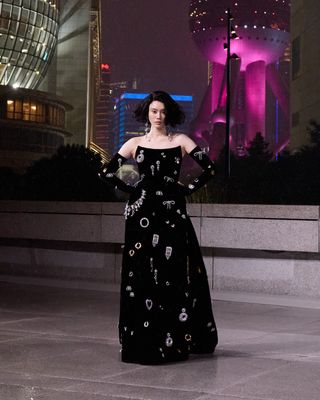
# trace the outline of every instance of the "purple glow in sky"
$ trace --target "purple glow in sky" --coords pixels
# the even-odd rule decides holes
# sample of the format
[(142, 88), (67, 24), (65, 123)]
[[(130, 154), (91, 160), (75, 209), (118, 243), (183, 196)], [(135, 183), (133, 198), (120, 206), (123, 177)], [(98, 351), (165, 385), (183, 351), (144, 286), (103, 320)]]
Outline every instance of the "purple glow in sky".
[(189, 0), (102, 0), (102, 9), (103, 61), (111, 65), (112, 73), (112, 81), (132, 80), (136, 78), (138, 82), (138, 89), (142, 91), (161, 89), (172, 93), (191, 94), (195, 96), (196, 111), (207, 87), (207, 62), (194, 43), (189, 30)]

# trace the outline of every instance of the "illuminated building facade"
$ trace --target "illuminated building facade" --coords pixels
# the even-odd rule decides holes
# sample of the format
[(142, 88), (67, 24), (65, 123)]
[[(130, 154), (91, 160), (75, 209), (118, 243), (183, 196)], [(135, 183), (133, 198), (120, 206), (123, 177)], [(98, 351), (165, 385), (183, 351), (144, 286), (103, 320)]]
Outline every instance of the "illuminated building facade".
[(40, 86), (41, 90), (55, 94), (73, 106), (73, 110), (66, 115), (66, 127), (72, 134), (70, 142), (91, 147), (95, 128), (95, 111), (96, 103), (99, 93), (101, 56), (100, 51), (101, 44), (100, 0), (60, 0), (59, 4), (60, 12), (58, 42), (56, 51), (47, 73)]
[(193, 135), (205, 146), (209, 146), (211, 157), (217, 157), (225, 141), (226, 107), (226, 53), (223, 46), (227, 41), (227, 21), (226, 8), (230, 7), (233, 18), (232, 24), (239, 40), (231, 40), (231, 54), (238, 56), (231, 59), (231, 148), (240, 154), (259, 131), (271, 145), (272, 150), (276, 153), (288, 144), (289, 138), (289, 65), (290, 59), (288, 50), (290, 39), (289, 31), (290, 11), (290, 2), (286, 0), (267, 0), (259, 2), (255, 0), (192, 0), (190, 4), (190, 27), (194, 40), (208, 61), (212, 63), (211, 80), (204, 98), (198, 115), (193, 125)]
[(113, 103), (112, 90), (110, 86), (110, 77), (111, 73), (109, 64), (103, 63), (101, 66), (101, 78), (99, 98), (97, 103), (96, 112), (95, 132), (93, 141), (99, 146), (107, 152), (112, 151), (113, 147), (113, 122), (114, 118), (113, 107)]
[[(15, 166), (26, 167), (32, 161), (56, 150), (61, 144), (72, 143), (85, 145), (104, 154), (102, 149), (93, 142), (95, 127), (95, 110), (100, 80), (100, 25), (100, 0), (49, 0), (0, 0), (0, 84), (2, 104), (0, 126), (0, 143), (3, 159), (9, 160), (12, 154), (16, 159)], [(50, 116), (51, 112), (59, 114), (59, 124), (55, 124)], [(10, 136), (8, 132), (13, 132), (15, 126), (18, 132)], [(11, 91), (12, 87), (17, 90), (16, 95)], [(42, 142), (42, 147), (36, 144)]]
[[(128, 92), (124, 92), (116, 101), (115, 107), (114, 140), (114, 146), (113, 153), (117, 152), (124, 142), (132, 137), (141, 135), (145, 133), (145, 127), (142, 123), (135, 120), (133, 116), (133, 112), (138, 104), (148, 95), (148, 93)], [(172, 98), (180, 105), (186, 116), (185, 124), (178, 126), (174, 129), (170, 127), (170, 131), (178, 131), (184, 133), (189, 134), (189, 126), (193, 118), (193, 96), (187, 95), (181, 95), (171, 94)]]
[(9, 166), (15, 169), (23, 169), (28, 166), (30, 162), (51, 154), (55, 152), (58, 147), (64, 144), (66, 138), (72, 135), (65, 128), (65, 113), (72, 107), (60, 99), (53, 95), (39, 91), (20, 88), (13, 88), (10, 86), (0, 86), (0, 167)]
[(9, 0), (7, 1), (0, 1), (0, 85), (10, 85), (14, 87), (32, 88), (36, 88), (45, 74), (57, 44), (58, 32), (59, 11), (56, 0), (48, 2), (44, 0), (33, 1), (27, 0)]

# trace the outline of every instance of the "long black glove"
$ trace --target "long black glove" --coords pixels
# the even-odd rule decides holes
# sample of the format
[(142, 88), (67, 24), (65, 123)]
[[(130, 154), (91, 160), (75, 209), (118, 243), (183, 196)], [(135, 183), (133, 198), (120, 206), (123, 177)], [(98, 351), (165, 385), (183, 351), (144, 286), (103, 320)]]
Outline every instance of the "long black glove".
[(126, 183), (117, 177), (116, 173), (121, 166), (128, 160), (122, 156), (118, 153), (116, 153), (109, 162), (103, 165), (101, 170), (99, 173), (99, 177), (104, 181), (110, 184), (124, 192), (128, 193), (132, 193), (134, 191), (134, 187)]
[(215, 167), (214, 163), (200, 147), (196, 146), (189, 154), (193, 159), (195, 161), (200, 165), (203, 171), (201, 175), (193, 180), (193, 181), (184, 187), (184, 191), (185, 195), (190, 195), (203, 186), (214, 176), (215, 172)]

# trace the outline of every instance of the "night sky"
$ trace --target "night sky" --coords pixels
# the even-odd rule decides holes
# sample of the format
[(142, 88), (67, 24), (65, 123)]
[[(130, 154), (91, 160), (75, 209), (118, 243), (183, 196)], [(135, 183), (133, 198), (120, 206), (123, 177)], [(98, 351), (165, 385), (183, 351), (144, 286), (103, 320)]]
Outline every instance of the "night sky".
[(207, 63), (194, 43), (189, 32), (188, 20), (189, 0), (102, 0), (102, 30), (103, 60), (112, 66), (112, 81), (117, 81), (138, 79), (138, 89), (147, 92), (158, 89), (179, 94), (191, 94), (195, 96), (195, 106), (197, 110), (205, 92), (207, 81)]

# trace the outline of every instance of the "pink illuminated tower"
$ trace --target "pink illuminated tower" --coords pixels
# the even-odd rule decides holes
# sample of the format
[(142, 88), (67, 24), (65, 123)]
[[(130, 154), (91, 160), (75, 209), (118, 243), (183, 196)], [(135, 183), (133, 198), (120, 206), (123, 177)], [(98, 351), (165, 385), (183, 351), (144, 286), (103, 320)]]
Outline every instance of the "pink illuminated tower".
[(236, 54), (238, 58), (231, 58), (231, 148), (240, 153), (241, 149), (245, 148), (258, 132), (262, 133), (270, 144), (274, 153), (279, 152), (289, 141), (289, 94), (288, 90), (289, 66), (288, 50), (290, 39), (289, 34), (290, 2), (285, 0), (192, 0), (190, 4), (190, 28), (194, 39), (204, 55), (212, 64), (212, 78), (209, 84), (197, 117), (194, 122), (192, 131), (195, 138), (210, 150), (210, 155), (215, 158), (218, 154), (225, 142), (226, 70), (226, 53), (223, 48), (227, 40), (227, 15), (225, 11), (229, 7), (234, 18), (232, 24), (238, 36), (238, 40), (231, 40), (231, 54)]

